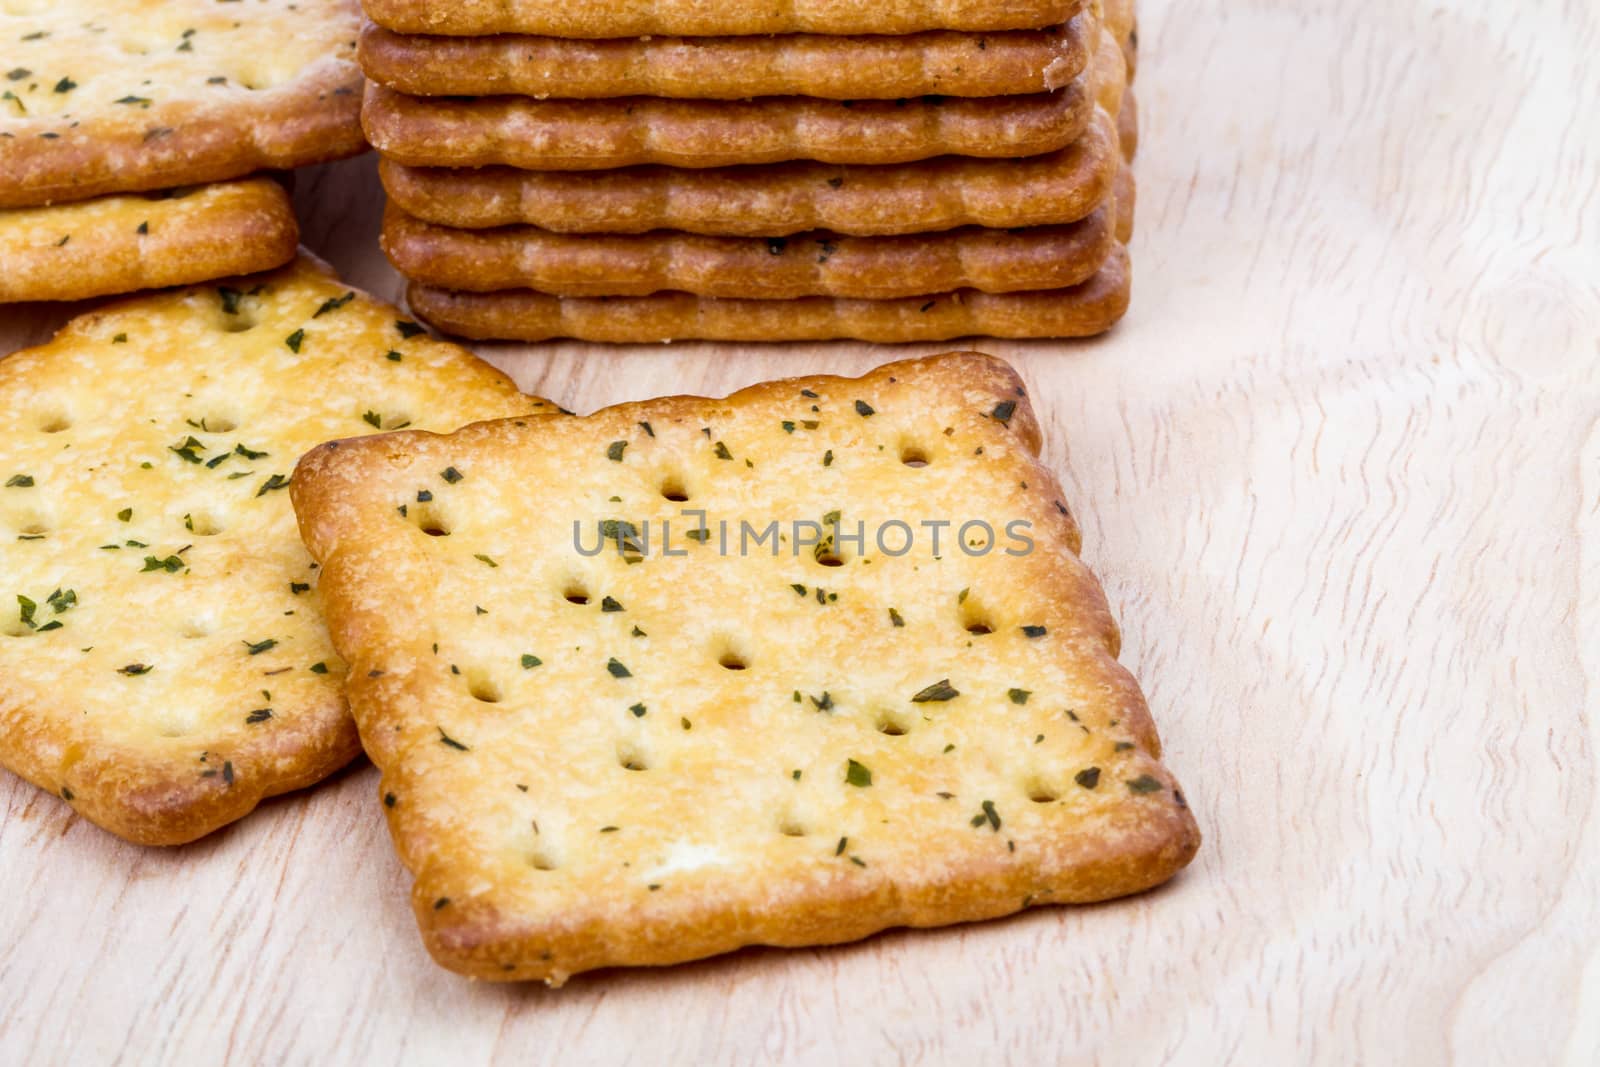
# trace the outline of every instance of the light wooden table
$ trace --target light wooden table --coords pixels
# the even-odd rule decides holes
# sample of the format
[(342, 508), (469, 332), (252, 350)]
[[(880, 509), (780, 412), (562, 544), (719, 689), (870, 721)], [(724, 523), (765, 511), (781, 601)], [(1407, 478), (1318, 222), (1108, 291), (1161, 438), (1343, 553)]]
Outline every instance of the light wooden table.
[[(851, 947), (814, 951), (751, 950), (694, 966), (577, 979), (562, 991), (472, 985), (435, 968), (420, 947), (365, 763), (314, 792), (273, 801), (239, 825), (185, 850), (147, 851), (118, 843), (15, 778), (0, 779), (0, 1062), (375, 1062), (716, 1062), (1306, 1063), (1600, 1063), (1600, 250), (1600, 11), (1591, 0), (1409, 0), (1357, 5), (1320, 0), (1145, 0), (1140, 91), (1144, 120), (1135, 307), (1113, 336), (1088, 344), (980, 344), (1019, 363), (1046, 420), (1050, 451), (1085, 527), (1087, 550), (1127, 631), (1125, 659), (1140, 678), (1207, 839), (1195, 865), (1168, 888), (1140, 899), (938, 932), (894, 932)], [(868, 346), (599, 348), (571, 344), (483, 350), (527, 387), (578, 409), (673, 391), (724, 391), (786, 371), (856, 371), (911, 351)], [(364, 287), (399, 293), (374, 241), (379, 200), (370, 159), (303, 175), (297, 195), (311, 245)], [(60, 312), (4, 312), (3, 349), (46, 336)]]

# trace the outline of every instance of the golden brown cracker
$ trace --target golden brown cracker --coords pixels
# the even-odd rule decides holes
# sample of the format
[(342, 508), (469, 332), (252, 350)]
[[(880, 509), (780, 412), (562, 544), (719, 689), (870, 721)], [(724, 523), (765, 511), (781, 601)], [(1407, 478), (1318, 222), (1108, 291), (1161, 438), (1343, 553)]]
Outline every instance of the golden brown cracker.
[(783, 238), (718, 237), (659, 231), (638, 235), (569, 235), (523, 226), (486, 230), (449, 229), (417, 220), (390, 206), (383, 223), (382, 246), (394, 267), (410, 279), (434, 286), (475, 292), (528, 287), (560, 297), (643, 296), (666, 290), (715, 297), (781, 299), (811, 296), (886, 299), (967, 288), (991, 292), (1070, 288), (1094, 275), (1116, 242), (1117, 206), (1110, 198), (1084, 219), (1066, 225), (1007, 230), (968, 227), (936, 233), (881, 237), (852, 237), (817, 231)]
[(1123, 104), (1118, 116), (1118, 130), (1120, 147), (1125, 160), (1131, 164), (1137, 154), (1139, 135), (1139, 128), (1137, 98), (1134, 91), (1131, 87), (1124, 93)]
[(1143, 890), (1169, 879), (1195, 855), (1200, 833), (1169, 770), (1138, 684), (1116, 660), (1120, 636), (1098, 582), (1077, 556), (1080, 539), (1053, 473), (1039, 461), (1040, 433), (1020, 379), (1005, 363), (969, 352), (887, 365), (860, 379), (817, 377), (762, 384), (722, 399), (675, 397), (621, 405), (585, 418), (483, 422), (446, 437), (416, 433), (322, 446), (302, 460), (292, 490), (304, 540), (324, 566), (322, 590), (335, 643), (351, 664), (349, 692), (400, 859), (415, 875), (412, 903), (427, 948), (442, 965), (482, 979), (562, 981), (597, 966), (670, 964), (754, 944), (797, 946), (849, 941), (891, 926), (931, 926), (998, 916), (1036, 905), (1097, 901)]
[(980, 97), (1048, 92), (1065, 86), (1085, 68), (1098, 33), (1094, 14), (1086, 12), (1050, 29), (983, 34), (936, 31), (903, 36), (653, 37), (586, 41), (521, 35), (458, 37), (401, 35), (369, 23), (361, 37), (359, 60), (368, 77), (398, 92), (423, 96), (524, 95), (539, 98), (599, 98), (633, 96), (733, 100), (772, 96), (799, 96), (832, 99), (892, 99), (932, 94)]
[(84, 201), (45, 207), (0, 209), (0, 302), (73, 300), (197, 282), (277, 268), (294, 257), (299, 231), (290, 198), (281, 184), (266, 178), (251, 178), (153, 194), (116, 194)]
[(1074, 144), (1057, 152), (1025, 159), (987, 160), (948, 156), (916, 163), (878, 166), (843, 166), (805, 162), (700, 170), (647, 166), (599, 172), (530, 171), (501, 167), (467, 170), (410, 167), (384, 159), (379, 169), (391, 202), (409, 214), (446, 227), (481, 228), (526, 224), (568, 233), (642, 233), (658, 229), (747, 237), (784, 237), (816, 228), (863, 236), (933, 232), (970, 224), (997, 228), (1066, 224), (1082, 218), (1107, 197), (1120, 164), (1115, 121), (1102, 111)]
[(1044, 27), (1062, 23), (1083, 8), (1082, 0), (880, 0), (866, 5), (855, 0), (796, 0), (780, 4), (737, 3), (732, 0), (616, 0), (602, 4), (571, 3), (567, 0), (455, 0), (449, 4), (418, 0), (362, 0), (371, 21), (400, 33), (475, 36), (512, 33), (574, 38), (609, 38), (663, 35), (732, 36), (799, 33), (843, 35), (858, 34), (903, 34), (939, 29), (983, 32)]
[(850, 300), (819, 297), (784, 300), (739, 300), (666, 293), (643, 297), (603, 298), (555, 297), (525, 289), (483, 293), (456, 292), (412, 283), (407, 298), (414, 314), (444, 331), (468, 338), (537, 341), (560, 338), (623, 343), (646, 343), (692, 339), (759, 342), (850, 338), (880, 343), (925, 342), (984, 335), (1013, 338), (1068, 338), (1093, 336), (1111, 328), (1126, 312), (1132, 285), (1127, 251), (1118, 244), (1099, 271), (1086, 282), (1066, 290), (995, 294), (967, 290), (894, 300)]
[(285, 169), (356, 154), (365, 148), (358, 121), (362, 81), (354, 56), (360, 14), (355, 0), (55, 0), (0, 9), (0, 41), (5, 41), (0, 82), (0, 207), (27, 206), (230, 179), (264, 169)]
[(1136, 14), (1136, 0), (1095, 0), (1100, 8), (1100, 17), (1105, 28), (1119, 44), (1132, 41), (1136, 36), (1137, 19)]
[(501, 165), (534, 170), (597, 170), (651, 163), (694, 169), (804, 159), (843, 164), (889, 164), (953, 154), (989, 158), (1010, 158), (1055, 152), (1073, 143), (1091, 123), (1096, 103), (1087, 74), (1055, 93), (978, 99), (924, 98), (902, 101), (831, 101), (779, 96), (755, 101), (693, 101), (638, 97), (577, 101), (495, 97), (460, 100), (406, 96), (370, 82), (363, 110), (364, 127), (374, 147), (394, 161), (413, 166), (481, 167)]
[(1125, 165), (1118, 173), (1116, 181), (1115, 200), (1117, 215), (1115, 232), (1117, 241), (1125, 245), (1132, 240), (1136, 215), (1137, 185), (1132, 168)]
[(344, 666), (329, 644), (317, 596), (318, 572), (298, 538), (287, 490), (299, 454), (327, 439), (410, 425), (449, 429), (473, 418), (535, 411), (541, 403), (520, 395), (508, 379), (457, 346), (434, 341), (393, 308), (342, 285), (325, 266), (305, 257), (277, 272), (127, 299), (70, 321), (50, 343), (0, 359), (0, 564), (9, 610), (0, 628), (0, 762), (115, 834), (146, 845), (185, 843), (243, 816), (266, 797), (312, 784), (349, 761), (359, 749), (341, 689)]

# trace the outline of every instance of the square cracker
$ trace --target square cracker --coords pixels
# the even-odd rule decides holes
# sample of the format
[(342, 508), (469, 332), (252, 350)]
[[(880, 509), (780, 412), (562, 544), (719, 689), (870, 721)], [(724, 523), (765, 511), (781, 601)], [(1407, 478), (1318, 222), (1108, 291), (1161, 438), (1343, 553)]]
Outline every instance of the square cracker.
[[(811, 297), (791, 299), (746, 299), (698, 296), (680, 292), (663, 292), (641, 297), (560, 297), (528, 289), (469, 292), (444, 289), (413, 282), (408, 286), (407, 301), (414, 314), (443, 331), (467, 338), (533, 341), (563, 338), (612, 343), (654, 343), (690, 339), (754, 342), (855, 339), (877, 343), (936, 342), (974, 336), (1017, 338), (1077, 338), (1095, 336), (1112, 328), (1127, 311), (1131, 297), (1131, 263), (1126, 247), (1118, 243), (1093, 277), (1071, 288), (1007, 293), (987, 293), (968, 289), (886, 300)], [(1117, 207), (1132, 201), (1119, 190)]]
[(365, 148), (359, 124), (362, 79), (354, 58), (361, 17), (356, 0), (72, 0), (0, 0), (0, 207), (25, 206), (228, 179), (263, 169), (285, 169), (357, 154)]
[(1063, 24), (1045, 29), (983, 34), (937, 31), (899, 36), (830, 36), (818, 35), (618, 38), (590, 41), (512, 34), (466, 37), (402, 35), (370, 23), (364, 27), (357, 57), (368, 77), (397, 91), (415, 95), (472, 96), (510, 94), (563, 98), (650, 96), (729, 100), (788, 95), (836, 99), (893, 99), (934, 94), (975, 97), (1046, 92), (1064, 86), (1086, 66), (1098, 25), (1095, 13), (1085, 10)]
[(819, 230), (783, 238), (722, 237), (659, 231), (638, 235), (563, 234), (525, 226), (476, 231), (439, 226), (412, 218), (391, 204), (385, 213), (381, 241), (390, 262), (411, 280), (451, 289), (484, 292), (525, 287), (553, 295), (583, 297), (645, 296), (665, 290), (728, 298), (785, 299), (819, 296), (865, 299), (893, 299), (966, 288), (992, 293), (1070, 288), (1095, 275), (1116, 247), (1118, 211), (1113, 194), (1083, 219), (1065, 225), (1011, 229), (968, 227), (932, 233), (860, 238)]
[(0, 275), (0, 302), (72, 300), (197, 282), (278, 268), (295, 256), (299, 231), (291, 200), (283, 186), (271, 179), (258, 177), (151, 194), (118, 194), (54, 206), (0, 209), (0, 259), (7, 267)]
[(1057, 152), (1077, 140), (1093, 120), (1097, 98), (1087, 70), (1058, 92), (988, 98), (926, 97), (903, 101), (833, 101), (802, 97), (772, 97), (745, 101), (691, 100), (642, 97), (551, 101), (513, 95), (462, 99), (406, 96), (371, 82), (362, 109), (363, 126), (374, 148), (388, 158), (412, 166), (480, 167), (501, 165), (536, 170), (602, 170), (650, 163), (697, 169), (809, 159), (838, 164), (886, 164), (912, 162), (948, 154), (1005, 159)]
[(1116, 119), (1100, 110), (1083, 135), (1062, 151), (1025, 159), (991, 160), (952, 156), (902, 165), (842, 166), (805, 161), (701, 170), (646, 166), (599, 172), (529, 171), (500, 166), (471, 170), (409, 167), (384, 158), (379, 171), (390, 201), (412, 216), (442, 225), (476, 230), (524, 223), (563, 233), (643, 233), (659, 229), (723, 236), (785, 237), (814, 228), (865, 236), (934, 232), (969, 224), (1001, 228), (1071, 223), (1085, 216), (1107, 197), (1121, 160)]
[[(1002, 362), (970, 352), (887, 365), (859, 380), (819, 377), (762, 384), (724, 399), (680, 397), (620, 405), (584, 418), (483, 422), (446, 436), (412, 433), (325, 445), (303, 458), (292, 489), (303, 538), (323, 566), (322, 590), (334, 643), (351, 662), (348, 692), (367, 752), (383, 771), (381, 796), (400, 858), (416, 875), (412, 901), (428, 950), (446, 967), (481, 978), (562, 980), (592, 967), (680, 962), (749, 944), (800, 945), (851, 940), (894, 925), (927, 926), (1003, 915), (1034, 904), (1101, 900), (1158, 885), (1190, 861), (1200, 837), (1181, 793), (1160, 761), (1157, 735), (1136, 682), (1116, 661), (1120, 637), (1098, 582), (1078, 558), (1079, 532), (1039, 451), (1039, 429), (1018, 376)], [(938, 548), (923, 523), (951, 522)], [(742, 520), (763, 540), (739, 551)], [(839, 533), (811, 546), (833, 513)], [(891, 520), (921, 531), (910, 548)]]
[(351, 760), (359, 747), (341, 690), (343, 665), (328, 642), (316, 595), (317, 570), (297, 538), (287, 488), (296, 458), (317, 442), (408, 422), (447, 430), (475, 417), (527, 413), (542, 407), (464, 349), (430, 340), (393, 308), (348, 288), (317, 262), (305, 257), (279, 272), (125, 300), (71, 321), (50, 343), (0, 359), (0, 567), (8, 609), (0, 625), (0, 763), (71, 804), (86, 818), (132, 841), (149, 844), (181, 844), (242, 816), (266, 796), (309, 785)]
[(605, 3), (575, 3), (570, 0), (454, 0), (448, 4), (428, 0), (362, 0), (367, 14), (375, 23), (400, 33), (463, 36), (515, 33), (577, 38), (610, 38), (658, 35), (735, 36), (796, 33), (825, 34), (901, 34), (940, 29), (982, 32), (1046, 27), (1064, 22), (1086, 5), (1080, 0), (872, 0), (789, 0), (783, 3), (752, 4), (741, 0), (611, 0)]

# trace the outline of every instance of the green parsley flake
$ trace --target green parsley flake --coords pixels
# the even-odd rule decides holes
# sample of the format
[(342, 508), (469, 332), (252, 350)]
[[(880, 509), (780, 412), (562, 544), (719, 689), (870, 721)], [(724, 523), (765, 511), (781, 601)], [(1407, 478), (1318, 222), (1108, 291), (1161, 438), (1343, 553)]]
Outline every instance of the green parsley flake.
[(912, 703), (946, 702), (955, 698), (960, 695), (958, 690), (951, 686), (949, 679), (944, 679), (925, 688), (910, 699)]
[(255, 496), (260, 497), (271, 491), (284, 489), (290, 485), (290, 478), (281, 474), (272, 474), (258, 489)]
[(199, 451), (204, 449), (204, 443), (190, 435), (176, 445), (168, 446), (168, 450), (174, 453), (187, 462), (197, 464), (202, 462)]
[(343, 307), (354, 299), (355, 295), (354, 291), (350, 291), (337, 298), (331, 298), (324, 302), (311, 317), (318, 318), (328, 313)]
[(847, 760), (846, 779), (847, 784), (857, 787), (868, 787), (872, 785), (872, 773), (867, 767), (853, 759)]

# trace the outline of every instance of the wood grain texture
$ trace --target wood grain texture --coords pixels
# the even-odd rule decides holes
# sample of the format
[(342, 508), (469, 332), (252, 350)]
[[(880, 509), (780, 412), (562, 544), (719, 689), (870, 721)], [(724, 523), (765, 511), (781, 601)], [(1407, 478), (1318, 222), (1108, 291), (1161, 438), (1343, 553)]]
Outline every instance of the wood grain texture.
[[(474, 987), (435, 968), (422, 951), (366, 767), (308, 795), (278, 799), (229, 831), (178, 852), (122, 846), (22, 782), (0, 780), (0, 1047), (17, 1062), (222, 1057), (243, 1061), (906, 1061), (1174, 1063), (1600, 1063), (1600, 258), (1600, 14), (1585, 0), (1535, 0), (1515, 8), (1456, 0), (1408, 0), (1351, 11), (1326, 0), (1147, 0), (1141, 11), (1141, 201), (1133, 311), (1107, 339), (1079, 344), (981, 344), (1018, 363), (1046, 420), (1047, 458), (1060, 471), (1163, 738), (1207, 838), (1195, 865), (1166, 889), (1136, 900), (813, 951), (754, 950), (678, 969), (591, 975), (560, 990)], [(621, 350), (565, 344), (482, 349), (526, 386), (581, 410), (668, 391), (728, 391), (785, 370), (849, 372), (934, 347), (685, 345)], [(401, 288), (375, 246), (379, 200), (370, 158), (302, 175), (298, 195), (310, 243), (358, 284), (393, 297)], [(5, 349), (44, 337), (64, 309), (3, 311)]]

